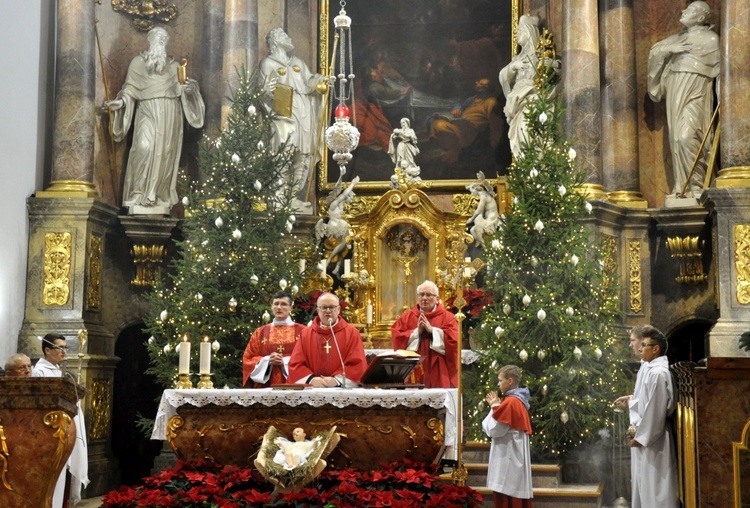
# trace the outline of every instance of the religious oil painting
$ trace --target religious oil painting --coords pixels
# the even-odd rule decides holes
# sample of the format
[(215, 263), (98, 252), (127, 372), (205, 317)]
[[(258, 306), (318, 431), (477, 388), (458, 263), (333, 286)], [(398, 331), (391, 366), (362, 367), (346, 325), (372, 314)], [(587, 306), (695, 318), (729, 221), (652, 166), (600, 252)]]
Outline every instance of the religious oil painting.
[[(491, 177), (504, 174), (511, 161), (507, 124), (503, 110), (505, 103), (497, 74), (510, 60), (513, 48), (513, 30), (518, 18), (518, 0), (371, 0), (346, 3), (346, 13), (352, 20), (353, 66), (355, 73), (353, 101), (360, 141), (347, 168), (346, 181), (359, 175), (361, 188), (387, 189), (397, 164), (407, 175), (410, 169), (433, 188), (458, 189), (475, 180), (478, 170)], [(334, 30), (333, 20), (340, 10), (340, 4), (333, 0), (321, 0), (319, 62), (329, 61)], [(322, 163), (319, 172), (321, 187), (330, 188), (340, 175), (329, 150), (327, 160)]]

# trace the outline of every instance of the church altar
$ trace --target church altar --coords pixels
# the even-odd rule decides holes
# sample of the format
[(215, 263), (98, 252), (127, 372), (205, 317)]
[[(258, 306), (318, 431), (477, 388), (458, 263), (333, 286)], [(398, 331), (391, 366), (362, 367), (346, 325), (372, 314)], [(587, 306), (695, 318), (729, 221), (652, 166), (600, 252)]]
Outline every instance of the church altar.
[(223, 464), (251, 465), (261, 443), (264, 434), (271, 424), (290, 437), (294, 428), (302, 427), (309, 438), (335, 425), (341, 436), (341, 442), (328, 458), (330, 467), (353, 467), (376, 470), (380, 463), (390, 463), (404, 458), (424, 462), (435, 462), (441, 458), (455, 458), (457, 389), (404, 389), (394, 390), (359, 388), (349, 389), (335, 388), (292, 390), (266, 388), (262, 389), (164, 390), (151, 439), (167, 440), (180, 460), (208, 459)]

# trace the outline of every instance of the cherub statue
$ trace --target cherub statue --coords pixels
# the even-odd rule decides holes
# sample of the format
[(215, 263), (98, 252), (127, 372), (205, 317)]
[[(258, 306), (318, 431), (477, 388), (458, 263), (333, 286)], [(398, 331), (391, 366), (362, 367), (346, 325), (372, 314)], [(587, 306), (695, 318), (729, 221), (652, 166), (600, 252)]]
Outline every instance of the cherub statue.
[(466, 187), (472, 194), (479, 196), (479, 202), (477, 207), (472, 216), (467, 220), (466, 224), (474, 224), (470, 229), (470, 234), (474, 237), (476, 246), (484, 248), (484, 235), (493, 233), (497, 230), (500, 220), (496, 198), (496, 193), (485, 177), (482, 171), (477, 173), (478, 181), (471, 184)]
[(340, 177), (336, 185), (324, 202), (328, 205), (328, 222), (322, 217), (317, 223), (315, 228), (316, 238), (319, 243), (326, 238), (331, 238), (338, 242), (331, 251), (326, 261), (327, 265), (331, 263), (334, 258), (338, 255), (338, 259), (334, 268), (333, 273), (337, 275), (339, 274), (343, 265), (343, 255), (345, 250), (351, 248), (351, 245), (346, 243), (346, 239), (349, 233), (349, 225), (347, 221), (343, 219), (344, 208), (346, 204), (351, 202), (355, 196), (353, 189), (360, 179), (359, 176), (355, 176), (346, 189), (342, 190), (343, 183)]
[(298, 427), (293, 430), (293, 442), (283, 437), (276, 437), (273, 442), (278, 445), (279, 449), (273, 459), (275, 463), (284, 466), (285, 469), (290, 470), (306, 463), (307, 457), (321, 444), (321, 437), (317, 436), (311, 440), (306, 440), (306, 434), (302, 428)]

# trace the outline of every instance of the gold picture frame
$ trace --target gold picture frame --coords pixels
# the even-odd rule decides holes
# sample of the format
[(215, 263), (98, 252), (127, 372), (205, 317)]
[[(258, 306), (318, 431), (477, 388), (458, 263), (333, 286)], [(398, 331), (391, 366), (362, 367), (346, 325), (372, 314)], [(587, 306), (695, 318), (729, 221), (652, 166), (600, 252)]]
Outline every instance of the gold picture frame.
[[(346, 12), (352, 19), (353, 60), (355, 73), (354, 114), (352, 119), (360, 130), (360, 144), (353, 152), (354, 157), (348, 165), (345, 181), (360, 176), (359, 191), (384, 191), (389, 189), (395, 166), (387, 152), (388, 138), (403, 117), (408, 117), (417, 135), (420, 152), (415, 159), (426, 186), (433, 190), (464, 190), (466, 185), (475, 181), (477, 172), (482, 171), (490, 178), (503, 174), (511, 161), (505, 117), (502, 111), (504, 100), (498, 81), (498, 72), (516, 52), (515, 36), (520, 15), (521, 0), (463, 0), (459, 2), (439, 2), (435, 0), (376, 0), (347, 4)], [(333, 0), (320, 0), (318, 58), (321, 74), (329, 75), (333, 34), (333, 18), (339, 13), (339, 4)], [(453, 113), (453, 105), (470, 101), (483, 86), (478, 82), (485, 78), (490, 89), (482, 88), (483, 97), (494, 98), (495, 103), (485, 125), (462, 127), (461, 122), (468, 121)], [(318, 189), (324, 191), (332, 189), (340, 174), (329, 150), (325, 147), (323, 159), (317, 166)], [(439, 120), (457, 125), (456, 134), (440, 138)], [(382, 98), (400, 86), (405, 100)]]

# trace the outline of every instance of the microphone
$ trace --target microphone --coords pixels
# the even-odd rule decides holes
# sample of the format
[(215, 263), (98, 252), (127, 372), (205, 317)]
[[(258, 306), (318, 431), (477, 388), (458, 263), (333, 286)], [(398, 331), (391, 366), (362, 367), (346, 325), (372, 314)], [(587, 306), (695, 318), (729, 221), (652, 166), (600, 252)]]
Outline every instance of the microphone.
[(333, 322), (332, 318), (329, 318), (329, 325), (337, 352), (341, 362), (343, 375), (342, 387), (347, 388), (347, 380), (345, 368), (345, 363), (341, 354), (340, 350), (334, 331), (333, 326)]

